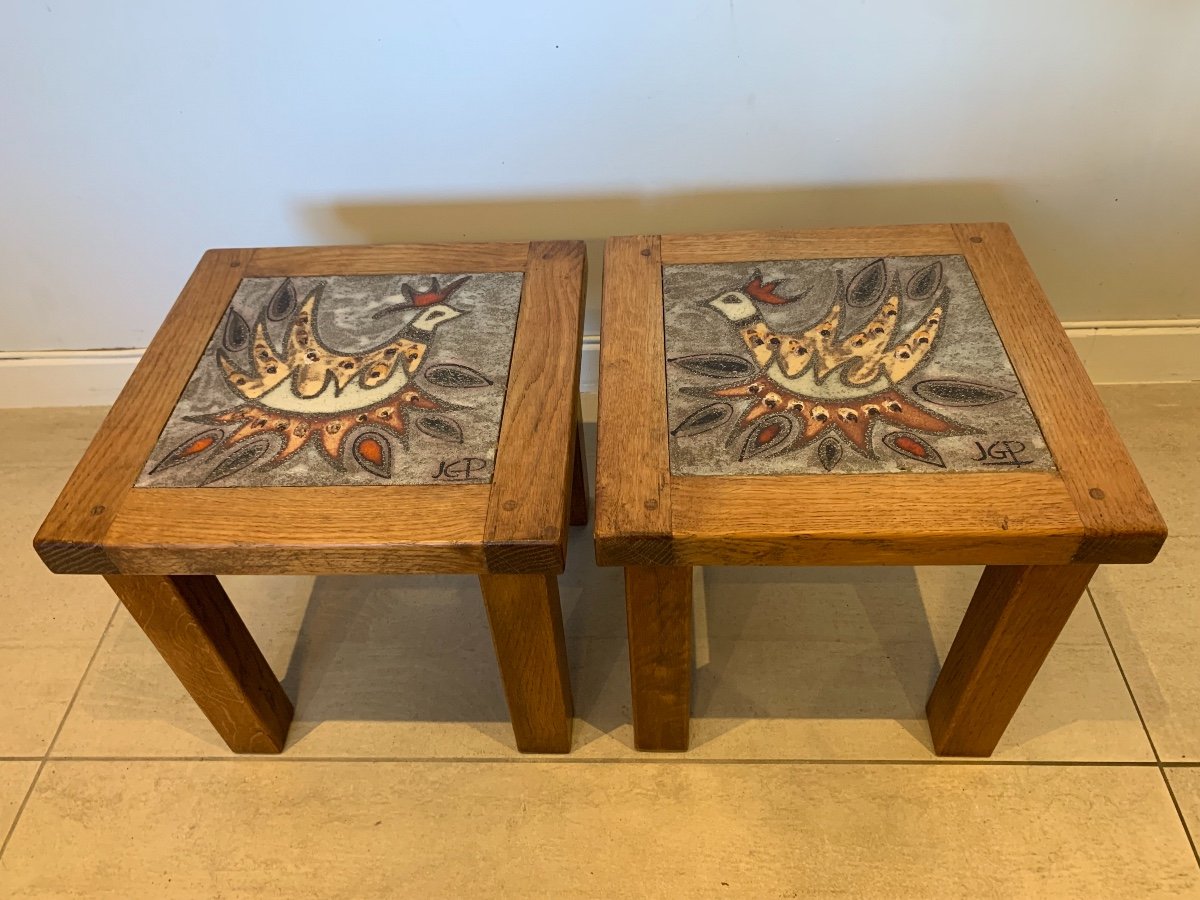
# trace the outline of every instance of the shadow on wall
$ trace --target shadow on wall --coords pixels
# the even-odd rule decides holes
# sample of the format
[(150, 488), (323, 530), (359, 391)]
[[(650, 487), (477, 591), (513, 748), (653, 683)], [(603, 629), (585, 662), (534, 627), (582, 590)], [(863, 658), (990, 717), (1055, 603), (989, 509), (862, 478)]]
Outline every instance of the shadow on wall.
[(1150, 225), (1132, 236), (1099, 231), (1101, 226), (1043, 208), (1023, 189), (1001, 183), (968, 181), (846, 186), (781, 187), (661, 194), (574, 197), (340, 201), (302, 204), (297, 211), (300, 226), (320, 243), (379, 243), (417, 241), (587, 239), (591, 265), (586, 333), (598, 332), (598, 304), (603, 240), (610, 235), (757, 229), (782, 229), (969, 221), (1006, 221), (1012, 226), (1061, 318), (1068, 321), (1181, 316), (1188, 305), (1183, 295), (1188, 280), (1178, 272), (1183, 235), (1156, 235)]
[(334, 202), (300, 207), (301, 225), (322, 243), (382, 243), (416, 241), (476, 241), (548, 239), (582, 239), (588, 241), (589, 267), (588, 302), (584, 333), (595, 334), (599, 332), (599, 297), (604, 239), (612, 235), (759, 229), (782, 229), (1008, 219), (1001, 188), (983, 182), (828, 188), (777, 187), (747, 190), (617, 196), (459, 200)]

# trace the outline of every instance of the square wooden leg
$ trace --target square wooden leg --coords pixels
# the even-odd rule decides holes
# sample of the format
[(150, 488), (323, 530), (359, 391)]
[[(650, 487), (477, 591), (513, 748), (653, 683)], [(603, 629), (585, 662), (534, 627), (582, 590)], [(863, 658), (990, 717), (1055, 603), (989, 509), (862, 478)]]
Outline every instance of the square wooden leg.
[(583, 437), (583, 429), (579, 405), (577, 400), (576, 405), (576, 418), (571, 493), (570, 516), (569, 520), (571, 525), (576, 526), (587, 524), (589, 512), (588, 505), (586, 470), (586, 461)]
[(491, 574), (480, 576), (480, 583), (518, 749), (523, 752), (566, 753), (570, 751), (573, 709), (557, 576), (542, 574), (517, 575)]
[(1095, 571), (1096, 565), (987, 566), (947, 657), (926, 707), (935, 750), (939, 755), (990, 756)]
[(106, 575), (106, 580), (233, 752), (245, 753), (277, 753), (283, 750), (293, 711), (292, 704), (215, 576), (203, 575), (176, 576)]
[(683, 752), (687, 749), (690, 717), (692, 658), (692, 567), (627, 566), (625, 570), (625, 580), (635, 746), (638, 750)]

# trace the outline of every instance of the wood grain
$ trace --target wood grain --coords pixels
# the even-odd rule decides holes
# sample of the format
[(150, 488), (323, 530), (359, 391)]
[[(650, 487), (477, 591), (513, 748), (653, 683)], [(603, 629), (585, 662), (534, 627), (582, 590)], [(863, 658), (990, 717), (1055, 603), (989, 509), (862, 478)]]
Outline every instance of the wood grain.
[(570, 525), (575, 526), (587, 525), (589, 517), (589, 504), (586, 472), (587, 466), (582, 424), (578, 402), (576, 401), (576, 419), (572, 474), (571, 479)]
[(130, 491), (106, 538), (106, 547), (115, 564), (128, 573), (197, 574), (315, 574), (332, 572), (369, 574), (458, 572), (475, 573), (486, 571), (483, 548), (489, 485), (461, 485), (233, 488), (138, 488)]
[(638, 750), (683, 752), (687, 750), (689, 733), (692, 662), (692, 569), (688, 567), (628, 566), (625, 570), (625, 583), (635, 745)]
[(990, 756), (1096, 569), (1096, 564), (1059, 566), (990, 566), (986, 568), (928, 701), (927, 714), (935, 748), (939, 755)]
[(586, 251), (583, 242), (531, 243), (516, 331), (487, 515), (485, 554), (489, 571), (511, 573), (562, 572), (566, 556), (566, 507), (570, 496), (581, 346), (582, 308), (586, 278)]
[(258, 277), (430, 273), (522, 271), (530, 248), (526, 243), (496, 243), (449, 243), (261, 248), (255, 250), (246, 270), (246, 277)]
[(228, 250), (206, 252), (96, 434), (35, 537), (34, 547), (50, 570), (61, 573), (114, 573), (120, 571), (104, 546), (105, 535), (155, 443), (164, 424), (241, 280), (250, 251)]
[(676, 565), (792, 565), (967, 564), (1017, 562), (1066, 563), (1072, 559), (1082, 535), (1081, 524), (1061, 479), (1051, 473), (959, 473), (894, 475), (821, 475), (718, 477), (677, 477), (672, 480), (673, 537), (670, 546), (670, 559)]
[(556, 575), (544, 574), (524, 575), (490, 574), (479, 577), (518, 750), (531, 753), (565, 753), (570, 752), (573, 706), (558, 587)]
[(294, 708), (217, 579), (210, 576), (142, 576), (109, 575), (105, 578), (228, 746), (238, 753), (278, 753), (283, 750)]
[[(54, 571), (144, 574), (562, 571), (578, 378), (585, 257), (582, 242), (546, 243), (442, 244), (211, 251), (205, 255), (34, 541), (39, 553)], [(243, 276), (460, 271), (527, 271), (493, 485), (159, 489), (136, 489), (132, 485)]]
[(795, 259), (958, 254), (960, 250), (953, 228), (948, 225), (885, 226), (794, 231), (744, 231), (707, 234), (675, 234), (661, 236), (661, 258), (664, 265)]
[(992, 223), (955, 225), (955, 231), (1007, 351), (1082, 520), (1084, 535), (1075, 557), (1076, 562), (1144, 563), (1153, 560), (1166, 537), (1166, 526), (1075, 351), (1007, 225)]
[(667, 436), (666, 388), (663, 311), (659, 238), (637, 236), (609, 238), (605, 251), (602, 312), (602, 333), (598, 404), (595, 533), (597, 559), (601, 565), (667, 562), (672, 517)]

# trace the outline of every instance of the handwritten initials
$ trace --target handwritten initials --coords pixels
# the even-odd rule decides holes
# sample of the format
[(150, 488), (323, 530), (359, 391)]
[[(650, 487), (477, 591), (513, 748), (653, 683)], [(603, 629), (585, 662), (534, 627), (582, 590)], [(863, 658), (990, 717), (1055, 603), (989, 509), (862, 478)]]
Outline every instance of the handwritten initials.
[(444, 460), (440, 462), (438, 471), (433, 478), (455, 481), (467, 480), (482, 474), (488, 464), (486, 459), (472, 457), (449, 461)]
[(979, 455), (972, 460), (987, 465), (997, 465), (1020, 466), (1031, 464), (1032, 460), (1019, 458), (1026, 450), (1026, 446), (1022, 441), (1006, 440), (993, 441), (986, 449), (982, 442), (976, 441), (975, 444)]

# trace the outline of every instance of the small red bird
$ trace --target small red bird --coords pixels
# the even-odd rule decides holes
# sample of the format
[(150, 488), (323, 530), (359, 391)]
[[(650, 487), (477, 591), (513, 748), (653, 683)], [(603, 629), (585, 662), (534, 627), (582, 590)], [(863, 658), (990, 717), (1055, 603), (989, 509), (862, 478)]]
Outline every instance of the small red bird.
[(807, 292), (791, 297), (783, 297), (775, 292), (781, 282), (777, 281), (764, 283), (761, 274), (756, 271), (751, 278), (741, 290), (754, 299), (773, 305), (781, 305), (793, 302), (806, 294)]
[(417, 292), (408, 284), (402, 285), (401, 290), (406, 299), (415, 306), (422, 307), (446, 301), (464, 284), (472, 277), (467, 275), (447, 284), (444, 288), (440, 287), (437, 277), (432, 279), (430, 290), (423, 292)]

